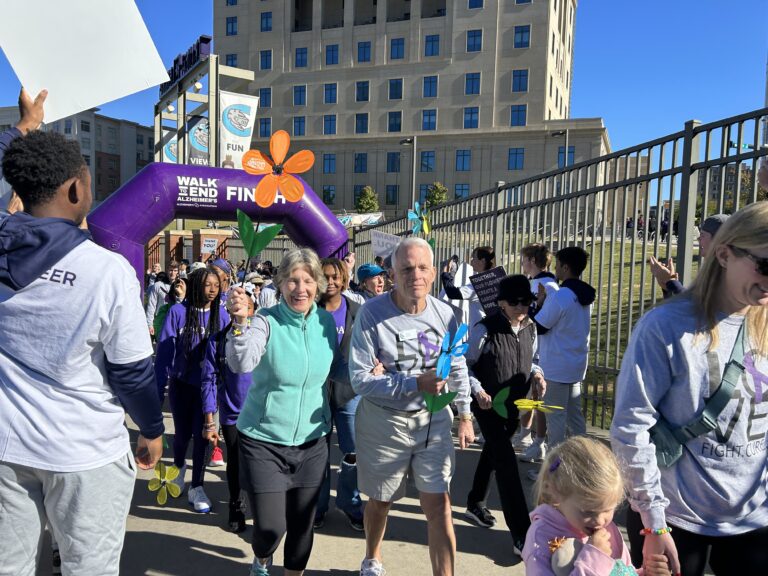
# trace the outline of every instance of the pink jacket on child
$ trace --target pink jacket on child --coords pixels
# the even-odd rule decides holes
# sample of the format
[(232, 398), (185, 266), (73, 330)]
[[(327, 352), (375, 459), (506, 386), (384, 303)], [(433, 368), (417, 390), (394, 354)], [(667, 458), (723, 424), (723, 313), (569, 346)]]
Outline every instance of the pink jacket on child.
[(606, 529), (610, 532), (612, 551), (610, 556), (588, 543), (588, 537), (580, 535), (557, 509), (550, 505), (543, 504), (534, 509), (530, 514), (532, 524), (528, 531), (523, 552), (523, 559), (526, 569), (526, 576), (551, 576), (555, 575), (552, 565), (553, 554), (550, 550), (550, 542), (554, 542), (557, 538), (572, 538), (581, 542), (583, 546), (574, 561), (570, 576), (626, 576), (642, 574), (642, 570), (635, 570), (632, 566), (629, 551), (617, 526), (612, 521)]

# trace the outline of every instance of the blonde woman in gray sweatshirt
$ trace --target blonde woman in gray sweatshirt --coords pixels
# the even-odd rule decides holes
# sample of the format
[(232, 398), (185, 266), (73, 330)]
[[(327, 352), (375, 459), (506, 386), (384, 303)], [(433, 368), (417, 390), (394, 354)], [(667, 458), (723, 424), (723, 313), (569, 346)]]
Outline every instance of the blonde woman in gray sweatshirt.
[[(768, 202), (757, 202), (737, 212), (716, 232), (710, 254), (690, 289), (647, 313), (637, 324), (625, 354), (616, 387), (616, 409), (611, 431), (613, 450), (625, 467), (631, 507), (627, 521), (634, 562), (658, 552), (667, 555), (673, 574), (703, 575), (707, 562), (717, 576), (730, 574), (749, 575), (765, 574), (768, 563), (768, 511), (766, 439), (768, 428)], [(729, 361), (741, 359), (744, 370), (736, 370), (733, 391), (723, 397), (722, 410), (707, 409), (714, 417), (714, 426), (707, 426), (701, 417), (709, 398), (715, 395)], [(659, 465), (654, 441), (662, 446), (657, 433), (660, 420), (677, 440), (678, 460)]]

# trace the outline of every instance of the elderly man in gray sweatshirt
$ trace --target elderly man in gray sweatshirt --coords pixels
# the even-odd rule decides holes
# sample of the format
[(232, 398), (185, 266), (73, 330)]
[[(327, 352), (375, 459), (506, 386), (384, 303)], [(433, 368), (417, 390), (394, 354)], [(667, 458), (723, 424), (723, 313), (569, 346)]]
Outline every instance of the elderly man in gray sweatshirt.
[[(353, 331), (350, 355), (350, 375), (353, 388), (362, 396), (356, 419), (359, 490), (369, 496), (364, 515), (366, 539), (366, 555), (361, 568), (360, 576), (381, 576), (386, 573), (382, 564), (381, 548), (390, 504), (404, 495), (408, 475), (414, 479), (428, 524), (428, 538), (433, 575), (453, 576), (456, 549), (448, 490), (454, 467), (454, 451), (451, 429), (453, 416), (449, 407), (431, 414), (427, 409), (424, 395), (445, 393), (447, 389), (458, 393), (455, 400), (459, 414), (458, 441), (462, 449), (474, 440), (468, 373), (464, 357), (454, 357), (448, 378), (444, 381), (437, 376), (435, 368), (444, 336), (448, 333), (455, 334), (461, 322), (461, 311), (431, 296), (430, 291), (436, 275), (432, 249), (425, 240), (413, 237), (402, 241), (395, 250), (392, 261), (395, 278), (395, 290), (367, 301), (358, 314)], [(370, 373), (378, 361), (386, 368), (383, 376)]]

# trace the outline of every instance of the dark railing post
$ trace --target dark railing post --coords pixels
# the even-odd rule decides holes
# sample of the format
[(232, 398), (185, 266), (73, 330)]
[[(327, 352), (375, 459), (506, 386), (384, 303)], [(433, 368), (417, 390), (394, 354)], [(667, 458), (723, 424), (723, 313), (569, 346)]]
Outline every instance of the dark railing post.
[[(693, 132), (702, 122), (696, 120), (689, 120), (685, 125), (683, 147), (683, 161), (681, 177), (680, 203), (677, 252), (676, 266), (680, 281), (685, 285), (692, 280), (693, 262), (693, 229), (695, 222), (695, 217), (698, 189), (698, 173), (690, 167), (699, 160), (699, 136)], [(670, 228), (673, 228), (673, 223), (670, 223)]]

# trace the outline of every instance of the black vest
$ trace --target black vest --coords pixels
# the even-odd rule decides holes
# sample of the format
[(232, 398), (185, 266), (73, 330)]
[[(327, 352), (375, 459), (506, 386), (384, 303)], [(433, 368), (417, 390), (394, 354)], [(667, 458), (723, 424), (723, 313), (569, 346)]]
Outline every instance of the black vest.
[(483, 351), (477, 361), (472, 367), (473, 372), (489, 395), (494, 396), (504, 387), (511, 386), (509, 403), (526, 396), (528, 389), (533, 357), (533, 344), (536, 332), (535, 323), (527, 322), (516, 335), (512, 330), (508, 319), (499, 311), (481, 320), (487, 330), (486, 342)]

